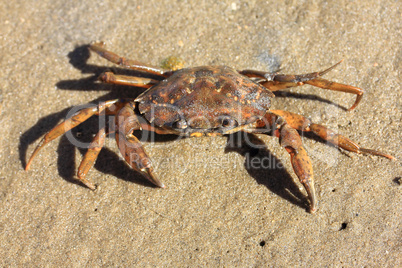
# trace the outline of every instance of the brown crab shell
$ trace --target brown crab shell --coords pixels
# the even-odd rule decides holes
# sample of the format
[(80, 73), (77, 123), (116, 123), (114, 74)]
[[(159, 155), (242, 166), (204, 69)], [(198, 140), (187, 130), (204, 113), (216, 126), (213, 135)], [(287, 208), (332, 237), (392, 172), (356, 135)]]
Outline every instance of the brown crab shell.
[(272, 97), (274, 97), (273, 93), (261, 85), (256, 83), (247, 77), (240, 74), (232, 68), (225, 66), (200, 66), (202, 67), (187, 68), (176, 71), (171, 76), (150, 88), (139, 96), (135, 101), (139, 103), (139, 110), (145, 117), (148, 121), (160, 127), (165, 126), (172, 126), (173, 123), (181, 120), (185, 120), (191, 129), (212, 129), (220, 127), (223, 118), (229, 117), (237, 121), (238, 126), (250, 123), (262, 118), (270, 107)]

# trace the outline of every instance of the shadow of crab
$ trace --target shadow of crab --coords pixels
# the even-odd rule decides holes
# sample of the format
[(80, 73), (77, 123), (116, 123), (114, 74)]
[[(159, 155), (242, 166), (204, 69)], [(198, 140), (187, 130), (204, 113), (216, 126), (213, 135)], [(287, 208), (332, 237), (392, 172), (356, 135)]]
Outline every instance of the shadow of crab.
[(255, 135), (243, 132), (239, 132), (229, 136), (225, 152), (236, 152), (244, 157), (244, 167), (251, 177), (255, 179), (257, 183), (264, 185), (268, 189), (277, 195), (291, 203), (307, 210), (309, 209), (309, 202), (307, 198), (300, 189), (291, 176), (288, 171), (284, 168), (283, 163), (268, 150), (264, 142)]
[[(294, 204), (306, 208), (306, 199), (299, 189), (289, 173), (282, 167), (281, 162), (266, 149), (265, 145), (257, 150), (245, 142), (242, 146), (227, 146), (226, 151), (234, 151), (245, 157), (245, 162), (244, 166), (250, 175), (259, 183), (264, 185), (274, 193)], [(114, 73), (141, 76), (145, 75), (136, 71), (115, 67), (104, 67), (88, 64), (87, 61), (90, 56), (87, 44), (78, 47), (69, 53), (70, 63), (84, 74), (92, 74), (92, 76), (75, 80), (63, 80), (57, 83), (57, 88), (65, 90), (80, 90), (91, 91), (108, 90), (109, 93), (93, 101), (93, 103), (119, 98), (135, 98), (145, 90), (126, 86), (97, 83), (97, 78), (100, 74), (112, 69)], [(99, 129), (99, 123), (95, 117), (62, 136), (57, 151), (59, 155), (58, 162), (58, 170), (61, 177), (70, 182), (79, 183), (75, 179), (75, 159), (76, 149), (66, 136), (68, 135), (79, 136), (82, 141), (89, 144), (94, 135)], [(99, 171), (112, 175), (118, 178), (150, 186), (147, 180), (141, 178), (140, 174), (127, 166), (116, 153), (104, 147), (99, 155), (94, 167)], [(22, 135), (20, 139), (20, 158), (22, 165), (26, 165), (26, 155), (28, 146), (33, 143), (55, 126), (60, 120), (65, 118), (72, 106), (60, 112), (44, 117)], [(163, 142), (176, 140), (178, 136), (162, 135), (155, 135), (156, 139), (152, 142)], [(261, 145), (262, 141), (255, 136), (250, 134), (239, 133), (232, 135), (236, 139), (241, 139), (240, 135), (246, 135), (256, 143)], [(255, 166), (254, 163), (258, 162), (262, 163), (267, 159), (277, 164), (267, 168)], [(298, 94), (292, 97), (317, 100), (317, 97), (309, 94)], [(78, 148), (82, 155), (86, 152), (86, 147)], [(276, 95), (286, 97), (290, 94), (277, 92)], [(329, 102), (320, 98), (319, 101)]]

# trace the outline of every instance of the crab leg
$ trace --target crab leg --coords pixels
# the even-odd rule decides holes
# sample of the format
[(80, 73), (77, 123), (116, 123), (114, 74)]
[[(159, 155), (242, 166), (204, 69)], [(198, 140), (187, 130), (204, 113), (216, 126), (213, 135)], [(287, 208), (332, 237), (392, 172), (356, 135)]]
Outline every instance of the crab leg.
[(250, 125), (242, 130), (251, 133), (266, 133), (264, 134), (272, 133), (279, 138), (280, 143), (290, 155), (293, 169), (299, 180), (306, 190), (310, 204), (309, 212), (313, 213), (316, 211), (317, 203), (315, 194), (313, 170), (310, 159), (302, 144), (301, 138), (297, 130), (287, 123), (285, 119), (275, 114), (268, 112), (264, 118)]
[(149, 158), (139, 140), (133, 135), (133, 131), (136, 130), (141, 129), (141, 125), (137, 117), (134, 112), (134, 106), (128, 102), (119, 112), (116, 116), (115, 120), (116, 128), (115, 138), (120, 151), (126, 162), (135, 170), (139, 172), (146, 178), (155, 185), (164, 188), (164, 184), (157, 179), (153, 171), (152, 164), (150, 158)]
[(356, 95), (356, 99), (354, 103), (348, 110), (353, 110), (359, 103), (363, 96), (364, 91), (357, 87), (352, 86), (329, 81), (325, 79), (319, 78), (330, 71), (342, 62), (343, 60), (323, 71), (306, 74), (298, 75), (291, 75), (272, 73), (260, 72), (262, 71), (246, 70), (239, 72), (249, 77), (254, 77), (263, 78), (263, 80), (258, 82), (267, 88), (271, 91), (275, 91), (291, 87), (301, 86), (305, 84), (309, 84), (318, 87), (331, 90), (354, 94)]
[(77, 177), (81, 182), (89, 188), (93, 190), (95, 190), (95, 186), (92, 182), (85, 178), (87, 173), (94, 164), (94, 163), (103, 147), (105, 141), (106, 135), (105, 128), (101, 128), (91, 143), (80, 164), (79, 169), (78, 167)]
[(260, 121), (256, 129), (245, 129), (245, 131), (252, 132), (257, 132), (259, 127), (262, 132), (267, 132), (262, 128), (268, 127), (267, 130), (271, 128), (266, 125), (274, 126), (274, 133), (279, 139), (281, 146), (285, 148), (290, 155), (293, 168), (296, 175), (306, 190), (310, 203), (309, 211), (313, 214), (316, 210), (317, 204), (315, 193), (313, 170), (310, 159), (302, 144), (301, 138), (298, 132), (281, 118), (278, 119), (276, 115), (268, 113), (266, 117), (267, 121)]
[(323, 139), (331, 143), (348, 151), (359, 153), (363, 153), (375, 155), (385, 157), (389, 159), (395, 160), (395, 157), (375, 150), (370, 149), (362, 148), (357, 144), (351, 140), (347, 138), (324, 126), (317, 124), (313, 123), (308, 119), (301, 115), (300, 115), (286, 111), (278, 110), (270, 110), (270, 112), (284, 118), (289, 125), (298, 130), (306, 132), (312, 132)]
[(148, 65), (138, 61), (127, 59), (107, 50), (103, 47), (106, 45), (102, 42), (97, 42), (99, 43), (94, 43), (90, 45), (90, 49), (95, 52), (100, 56), (106, 59), (107, 60), (124, 67), (139, 71), (157, 75), (163, 77), (165, 77), (164, 73), (167, 71), (159, 68)]
[(67, 119), (55, 127), (46, 134), (42, 139), (32, 154), (26, 165), (25, 170), (28, 170), (34, 158), (41, 149), (48, 143), (53, 140), (77, 126), (88, 119), (94, 115), (98, 115), (99, 113), (115, 104), (119, 100), (113, 100), (100, 104), (99, 106), (95, 106), (83, 109), (71, 117)]
[(140, 77), (130, 76), (121, 75), (117, 75), (111, 72), (105, 72), (99, 76), (99, 80), (106, 83), (124, 85), (140, 87), (145, 88), (149, 88), (153, 85), (157, 83), (158, 81), (153, 79)]
[(348, 110), (349, 111), (353, 110), (358, 105), (362, 98), (364, 93), (363, 89), (349, 85), (342, 84), (320, 78), (315, 79), (304, 82), (308, 84), (325, 89), (326, 89), (348, 93), (356, 94), (356, 99), (354, 103)]
[(301, 139), (297, 131), (285, 123), (285, 124), (280, 127), (279, 131), (279, 135), (281, 146), (283, 146), (291, 156), (291, 162), (295, 173), (306, 190), (310, 201), (310, 212), (313, 213), (316, 211), (316, 202), (313, 171), (312, 165), (309, 157), (306, 151), (302, 145)]

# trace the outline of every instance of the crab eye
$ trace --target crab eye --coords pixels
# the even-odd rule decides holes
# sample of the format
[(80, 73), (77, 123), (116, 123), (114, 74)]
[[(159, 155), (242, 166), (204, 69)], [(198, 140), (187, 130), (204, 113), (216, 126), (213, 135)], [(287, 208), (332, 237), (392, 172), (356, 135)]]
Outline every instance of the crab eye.
[(224, 128), (232, 128), (237, 126), (238, 124), (236, 120), (232, 118), (228, 117), (225, 117), (221, 119), (221, 126)]
[(187, 128), (187, 123), (184, 119), (180, 119), (182, 120), (176, 121), (177, 122), (173, 123), (173, 127), (177, 129), (183, 129)]

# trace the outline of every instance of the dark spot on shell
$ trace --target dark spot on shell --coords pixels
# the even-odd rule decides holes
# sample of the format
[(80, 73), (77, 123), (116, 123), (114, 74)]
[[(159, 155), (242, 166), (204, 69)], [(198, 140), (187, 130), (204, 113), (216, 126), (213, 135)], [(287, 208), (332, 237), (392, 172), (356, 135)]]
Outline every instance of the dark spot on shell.
[(211, 70), (205, 69), (201, 69), (194, 72), (194, 73), (197, 78), (199, 77), (203, 77), (204, 76), (209, 77), (213, 75), (215, 73)]

